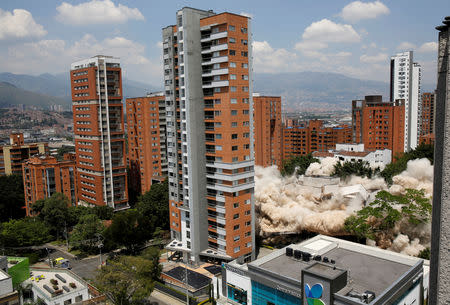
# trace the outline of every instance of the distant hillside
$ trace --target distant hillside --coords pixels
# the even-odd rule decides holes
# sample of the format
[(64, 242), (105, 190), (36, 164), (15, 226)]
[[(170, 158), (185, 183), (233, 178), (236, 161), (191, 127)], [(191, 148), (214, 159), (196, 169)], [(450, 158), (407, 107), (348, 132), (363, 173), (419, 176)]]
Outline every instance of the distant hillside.
[(324, 107), (330, 106), (335, 109), (351, 107), (351, 101), (355, 99), (361, 99), (366, 95), (377, 94), (381, 94), (385, 100), (388, 100), (389, 87), (388, 83), (352, 78), (336, 73), (308, 72), (296, 72), (298, 73), (255, 74), (254, 87), (254, 91), (264, 94), (279, 95), (285, 98), (286, 103), (285, 107), (295, 110), (322, 105)]
[[(19, 88), (30, 91), (52, 96), (63, 98), (69, 101), (71, 100), (70, 91), (70, 83), (69, 79), (70, 75), (69, 73), (62, 73), (53, 75), (48, 73), (37, 76), (10, 73), (6, 72), (7, 73), (0, 73), (0, 82), (7, 82)], [(154, 86), (135, 81), (124, 79), (123, 84), (124, 97), (130, 97), (143, 96), (148, 92), (161, 90), (162, 86)]]
[(0, 107), (7, 107), (21, 104), (28, 105), (33, 105), (47, 108), (52, 105), (62, 105), (66, 108), (70, 108), (70, 103), (68, 100), (61, 98), (38, 93), (25, 90), (18, 88), (12, 84), (5, 82), (0, 82)]

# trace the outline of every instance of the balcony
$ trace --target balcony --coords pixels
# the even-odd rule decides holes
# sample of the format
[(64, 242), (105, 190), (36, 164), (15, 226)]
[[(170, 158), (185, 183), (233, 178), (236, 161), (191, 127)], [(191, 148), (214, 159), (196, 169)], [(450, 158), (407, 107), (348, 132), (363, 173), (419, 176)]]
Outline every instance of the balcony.
[(207, 59), (202, 62), (202, 65), (210, 65), (216, 63), (228, 62), (228, 56), (217, 56), (219, 57), (214, 57)]
[(202, 49), (201, 53), (204, 54), (210, 53), (223, 50), (227, 50), (228, 48), (228, 44), (224, 43), (226, 44), (213, 45), (210, 47), (206, 47), (203, 49)]
[(224, 75), (229, 73), (229, 72), (228, 68), (224, 68), (222, 69), (218, 69), (206, 70), (202, 73), (202, 77), (210, 77), (218, 75)]
[(202, 88), (207, 88), (224, 87), (228, 87), (229, 85), (229, 81), (227, 80), (223, 80), (219, 81), (209, 81), (203, 82)]

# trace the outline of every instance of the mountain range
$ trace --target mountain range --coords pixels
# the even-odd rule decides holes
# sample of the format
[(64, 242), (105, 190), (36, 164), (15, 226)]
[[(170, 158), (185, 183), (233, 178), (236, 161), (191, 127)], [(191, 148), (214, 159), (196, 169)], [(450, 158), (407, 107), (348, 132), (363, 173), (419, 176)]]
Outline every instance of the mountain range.
[[(292, 73), (284, 73), (268, 74), (254, 73), (254, 91), (267, 95), (283, 96), (283, 111), (296, 111), (310, 109), (327, 109), (332, 110), (347, 109), (351, 107), (351, 100), (364, 98), (365, 95), (382, 94), (384, 100), (388, 100), (389, 84), (385, 82), (358, 79), (335, 73), (313, 72), (296, 72)], [(69, 73), (32, 75), (7, 73), (0, 73), (0, 106), (20, 104), (47, 107), (52, 104), (60, 104), (69, 109), (71, 103)], [(123, 78), (123, 91), (125, 97), (143, 96), (148, 92), (162, 90), (162, 86), (149, 84)], [(424, 91), (433, 90), (433, 85), (421, 85)], [(35, 98), (31, 98), (33, 93), (37, 94)]]

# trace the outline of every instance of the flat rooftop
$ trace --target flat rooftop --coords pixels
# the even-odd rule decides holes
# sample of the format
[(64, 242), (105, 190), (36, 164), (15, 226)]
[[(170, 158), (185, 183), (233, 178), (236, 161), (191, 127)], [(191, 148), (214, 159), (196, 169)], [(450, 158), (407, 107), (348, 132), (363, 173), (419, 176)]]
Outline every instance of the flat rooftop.
[[(26, 284), (31, 284), (43, 293), (48, 299), (52, 299), (54, 297), (59, 297), (63, 295), (69, 294), (88, 288), (85, 282), (68, 271), (63, 269), (30, 269), (31, 273), (31, 277), (24, 282), (26, 286)], [(55, 290), (53, 287), (54, 285), (49, 281), (56, 280), (58, 289)], [(72, 287), (70, 283), (74, 283), (76, 286)]]
[[(307, 268), (311, 271), (327, 277), (335, 277), (340, 271), (339, 269), (347, 271), (347, 282), (346, 291), (352, 290), (359, 293), (369, 290), (374, 292), (377, 296), (389, 287), (416, 264), (421, 259), (384, 250), (326, 236), (320, 235), (301, 243), (288, 246), (294, 250), (298, 250), (312, 254), (311, 261), (306, 261), (285, 255), (287, 246), (249, 264), (250, 266), (300, 282), (302, 270)], [(315, 256), (321, 256), (321, 260), (322, 264), (316, 264)], [(329, 262), (322, 261), (325, 256)], [(330, 268), (322, 267), (325, 265), (332, 267)], [(330, 263), (333, 259), (334, 263)], [(317, 265), (311, 268), (315, 264)]]
[(10, 278), (10, 275), (2, 270), (1, 268), (0, 270), (0, 281)]

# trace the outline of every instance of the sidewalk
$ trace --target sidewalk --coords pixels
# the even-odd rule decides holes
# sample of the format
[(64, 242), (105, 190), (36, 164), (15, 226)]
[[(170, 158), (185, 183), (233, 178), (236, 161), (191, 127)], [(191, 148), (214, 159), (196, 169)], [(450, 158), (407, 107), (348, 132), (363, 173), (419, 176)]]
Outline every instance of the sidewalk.
[(49, 243), (47, 243), (43, 246), (48, 247), (50, 247), (56, 249), (61, 252), (62, 252), (66, 255), (71, 257), (72, 258), (76, 258), (74, 257), (76, 256), (69, 252), (68, 251), (66, 246), (61, 246)]
[(179, 300), (161, 292), (156, 289), (154, 289), (151, 295), (151, 297), (155, 299), (168, 305), (184, 305), (187, 303), (183, 302), (179, 301)]

